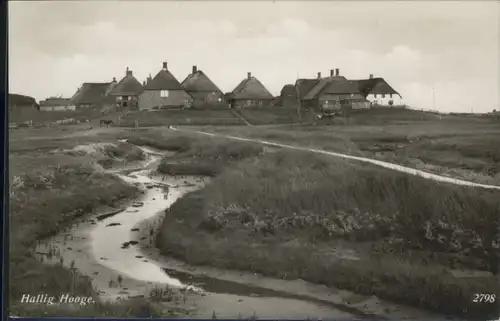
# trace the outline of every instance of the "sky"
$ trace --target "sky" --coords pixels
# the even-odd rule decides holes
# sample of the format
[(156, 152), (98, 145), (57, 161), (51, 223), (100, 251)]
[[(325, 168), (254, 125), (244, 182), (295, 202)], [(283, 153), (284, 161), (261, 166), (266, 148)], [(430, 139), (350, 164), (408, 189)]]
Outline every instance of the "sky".
[(71, 97), (83, 82), (109, 82), (114, 76), (120, 81), (128, 66), (141, 83), (150, 74), (154, 77), (164, 62), (180, 82), (191, 72), (193, 64), (203, 71), (225, 92), (230, 92), (250, 71), (276, 96), (285, 84), (294, 83), (297, 78), (315, 78), (318, 71), (327, 76), (330, 69), (338, 68), (347, 79), (365, 79), (371, 74), (385, 79), (403, 98), (403, 102), (415, 108), (434, 109), (445, 112), (488, 112), (500, 108), (500, 1), (226, 1), (23, 1), (9, 2), (9, 92), (29, 95), (39, 100), (56, 95)]

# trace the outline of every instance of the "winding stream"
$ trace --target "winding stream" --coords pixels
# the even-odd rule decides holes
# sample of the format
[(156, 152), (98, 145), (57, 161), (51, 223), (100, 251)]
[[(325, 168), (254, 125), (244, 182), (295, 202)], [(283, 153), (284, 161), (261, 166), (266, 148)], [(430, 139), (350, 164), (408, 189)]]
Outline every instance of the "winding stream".
[(92, 277), (92, 281), (102, 300), (112, 300), (141, 296), (148, 297), (153, 289), (169, 292), (173, 288), (181, 289), (184, 297), (168, 304), (176, 304), (191, 311), (193, 317), (211, 317), (215, 310), (216, 317), (231, 318), (256, 316), (260, 318), (310, 318), (373, 317), (402, 319), (407, 318), (430, 318), (437, 317), (422, 311), (384, 301), (377, 298), (358, 295), (350, 292), (313, 284), (301, 280), (291, 281), (270, 278), (251, 273), (225, 270), (208, 267), (194, 267), (173, 259), (161, 256), (153, 244), (153, 237), (166, 209), (186, 193), (203, 187), (210, 180), (200, 177), (189, 177), (155, 176), (155, 170), (162, 156), (160, 152), (141, 147), (149, 158), (139, 168), (110, 171), (127, 182), (140, 186), (143, 191), (142, 197), (125, 208), (107, 213), (99, 213), (81, 220), (60, 234), (40, 242), (36, 249), (37, 258), (48, 264), (61, 263), (69, 267), (73, 266), (81, 273)]

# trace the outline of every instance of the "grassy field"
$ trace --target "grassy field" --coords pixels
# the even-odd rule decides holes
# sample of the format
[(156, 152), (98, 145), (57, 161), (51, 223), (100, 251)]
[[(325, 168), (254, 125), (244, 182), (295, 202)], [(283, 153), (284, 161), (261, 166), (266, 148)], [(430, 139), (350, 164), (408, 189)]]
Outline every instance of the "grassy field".
[[(60, 265), (51, 266), (40, 263), (33, 255), (33, 249), (39, 239), (48, 237), (59, 232), (71, 223), (76, 218), (99, 209), (114, 208), (123, 202), (131, 199), (138, 195), (137, 190), (111, 175), (96, 171), (97, 163), (101, 161), (107, 165), (121, 164), (121, 161), (134, 162), (145, 158), (138, 148), (127, 144), (109, 145), (97, 145), (111, 141), (111, 137), (99, 136), (84, 138), (63, 138), (64, 132), (51, 130), (56, 138), (29, 139), (37, 130), (25, 130), (11, 133), (9, 162), (10, 162), (10, 252), (10, 315), (55, 316), (67, 315), (90, 316), (113, 316), (117, 317), (138, 316), (158, 316), (162, 313), (159, 306), (143, 300), (133, 300), (114, 305), (101, 303), (93, 304), (75, 309), (70, 307), (20, 304), (20, 299), (23, 294), (45, 294), (58, 296), (62, 293), (85, 296), (97, 296), (89, 277), (77, 274), (73, 279), (73, 272)], [(75, 146), (88, 146), (83, 149)]]
[(359, 156), (364, 156), (392, 162), (423, 170), (488, 184), (500, 184), (500, 122), (496, 122), (493, 118), (477, 117), (444, 116), (407, 110), (398, 111), (399, 114), (392, 114), (385, 109), (364, 111), (354, 115), (347, 121), (343, 119), (317, 123), (317, 124), (282, 126), (278, 128), (255, 127), (235, 128), (202, 128), (203, 130), (214, 131), (221, 133), (261, 139), (295, 145), (312, 147)]
[(244, 109), (238, 111), (250, 124), (255, 125), (285, 124), (290, 123), (295, 123), (301, 121), (305, 122), (309, 121), (313, 121), (315, 113), (308, 111), (302, 111), (300, 117), (297, 110), (288, 108), (276, 107), (272, 107), (268, 108), (260, 108), (256, 109), (252, 108)]
[[(164, 253), (194, 263), (252, 271), (283, 278), (297, 278), (442, 312), (483, 319), (500, 310), (498, 304), (472, 303), (474, 293), (493, 293), (498, 294), (499, 234), (500, 193), (437, 183), (379, 168), (325, 156), (267, 147), (257, 144), (159, 129), (140, 131), (124, 131), (119, 135), (70, 138), (22, 140), (22, 131), (16, 131), (11, 146), (11, 179), (18, 175), (17, 198), (17, 212), (11, 210), (11, 221), (18, 220), (32, 234), (54, 233), (78, 213), (62, 215), (86, 206), (101, 204), (102, 194), (106, 195), (104, 205), (119, 201), (121, 194), (133, 195), (134, 191), (123, 190), (112, 177), (94, 172), (89, 166), (99, 162), (106, 167), (122, 164), (124, 159), (141, 159), (140, 154), (127, 144), (99, 149), (100, 158), (87, 158), (74, 146), (124, 137), (132, 144), (145, 145), (176, 153), (163, 159), (158, 170), (170, 174), (210, 175), (215, 178), (206, 188), (186, 196), (174, 204), (166, 213), (156, 244)], [(204, 130), (372, 157), (483, 182), (499, 182), (499, 125), (489, 118), (448, 116), (404, 110), (397, 114), (381, 109), (356, 113), (349, 119), (277, 127), (267, 126), (212, 127), (199, 116), (199, 128)], [(15, 250), (16, 264), (23, 267), (15, 279), (24, 284), (21, 276), (28, 275), (25, 287), (32, 286), (34, 291), (45, 291), (48, 283), (59, 292), (68, 290), (70, 272), (60, 267), (48, 267), (35, 260), (29, 252), (36, 237), (22, 241)], [(137, 315), (154, 307), (140, 302), (131, 304), (141, 306), (131, 310), (116, 308), (117, 314)], [(54, 211), (46, 212), (47, 205), (34, 208), (44, 220), (32, 220), (32, 212), (23, 209), (33, 207), (43, 199)], [(92, 293), (89, 280), (80, 275), (77, 288), (82, 293)], [(106, 305), (98, 305), (90, 313), (114, 315)], [(186, 111), (169, 111), (172, 121), (182, 122)], [(483, 272), (473, 277), (462, 277), (458, 273), (470, 270)], [(86, 193), (81, 203), (68, 203), (79, 193)], [(62, 198), (54, 206), (48, 191)], [(159, 112), (149, 112), (147, 117), (156, 118)], [(268, 116), (259, 113), (262, 125)], [(44, 136), (44, 130), (38, 130), (37, 136)], [(69, 151), (53, 153), (57, 149), (73, 150)]]
[(40, 122), (54, 122), (58, 120), (66, 119), (71, 118), (85, 118), (90, 119), (97, 118), (103, 115), (101, 113), (99, 110), (90, 110), (62, 111), (39, 111), (34, 109), (32, 110), (18, 110), (9, 112), (9, 122), (19, 123), (32, 120), (33, 123)]
[(196, 135), (157, 130), (146, 133), (132, 134), (127, 135), (129, 143), (137, 145), (144, 145), (177, 153), (173, 156), (165, 157), (159, 165), (158, 170), (163, 173), (171, 175), (192, 175), (215, 176), (223, 172), (227, 166), (249, 158), (258, 156), (263, 154), (264, 148), (259, 144), (244, 144), (230, 140)]
[(217, 176), (209, 186), (178, 201), (167, 212), (156, 244), (164, 253), (194, 264), (203, 264), (252, 271), (284, 278), (300, 278), (317, 283), (333, 286), (446, 313), (464, 315), (469, 318), (491, 316), (498, 310), (498, 304), (472, 303), (474, 293), (494, 293), (498, 296), (498, 276), (488, 273), (469, 278), (460, 277), (454, 271), (468, 269), (497, 272), (499, 256), (498, 239), (498, 213), (500, 209), (500, 193), (442, 184), (366, 165), (362, 165), (324, 156), (281, 150), (263, 150), (255, 145), (207, 137), (156, 131), (142, 137), (130, 137), (129, 141), (178, 152), (177, 157), (167, 157), (159, 169), (168, 173), (175, 172), (168, 164), (190, 164), (183, 174), (206, 174), (207, 163), (216, 170), (208, 174)]
[(132, 113), (122, 118), (119, 126), (126, 127), (133, 127), (136, 119), (141, 127), (163, 126), (174, 125), (204, 125), (219, 126), (242, 125), (246, 124), (230, 110), (226, 109), (213, 109), (211, 110), (170, 110), (148, 111), (144, 111)]

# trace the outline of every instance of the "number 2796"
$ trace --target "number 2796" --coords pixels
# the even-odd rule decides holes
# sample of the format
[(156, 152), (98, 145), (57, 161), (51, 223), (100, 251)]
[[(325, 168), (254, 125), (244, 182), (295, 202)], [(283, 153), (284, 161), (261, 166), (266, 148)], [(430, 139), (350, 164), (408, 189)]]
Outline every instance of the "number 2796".
[(495, 294), (485, 293), (477, 293), (475, 294), (474, 295), (473, 302), (478, 303), (494, 303), (496, 300), (496, 296)]

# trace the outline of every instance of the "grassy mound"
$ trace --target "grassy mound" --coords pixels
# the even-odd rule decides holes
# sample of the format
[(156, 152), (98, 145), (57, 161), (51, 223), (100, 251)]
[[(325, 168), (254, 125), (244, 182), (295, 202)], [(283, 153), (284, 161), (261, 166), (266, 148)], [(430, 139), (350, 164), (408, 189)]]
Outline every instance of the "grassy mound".
[(172, 132), (161, 134), (158, 132), (154, 132), (147, 135), (135, 136), (129, 137), (127, 141), (132, 144), (149, 146), (155, 148), (173, 152), (177, 155), (164, 157), (158, 167), (158, 171), (170, 175), (191, 175), (214, 176), (220, 174), (229, 164), (233, 164), (239, 161), (261, 155), (263, 152), (263, 148), (260, 144), (235, 142), (234, 140), (214, 138), (209, 136), (193, 135)]

